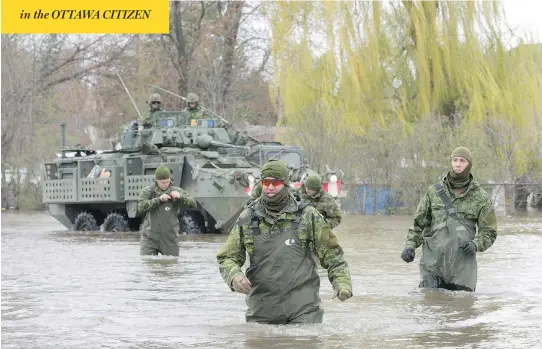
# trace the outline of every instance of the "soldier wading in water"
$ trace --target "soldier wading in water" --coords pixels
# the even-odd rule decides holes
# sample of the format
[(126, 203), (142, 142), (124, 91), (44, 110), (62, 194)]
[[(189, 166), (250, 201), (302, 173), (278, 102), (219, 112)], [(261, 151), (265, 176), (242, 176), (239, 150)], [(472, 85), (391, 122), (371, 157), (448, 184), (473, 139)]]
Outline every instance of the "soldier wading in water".
[(497, 219), (489, 195), (474, 178), (470, 172), (472, 168), (473, 158), (470, 150), (464, 147), (458, 147), (450, 154), (451, 168), (448, 174), (438, 183), (429, 187), (428, 191), (422, 198), (417, 208), (412, 226), (409, 230), (401, 257), (405, 262), (409, 263), (413, 261), (415, 256), (415, 249), (422, 245), (423, 253), (420, 263), (420, 288), (441, 288), (451, 290), (475, 291), (477, 280), (477, 265), (476, 254), (485, 251), (492, 246), (497, 236)]
[(179, 247), (177, 241), (179, 229), (179, 222), (178, 217), (183, 206), (187, 206), (194, 209), (198, 206), (195, 199), (182, 189), (174, 186), (172, 186), (170, 172), (169, 168), (163, 166), (156, 169), (155, 174), (155, 183), (144, 188), (140, 194), (138, 205), (138, 213), (144, 216), (142, 227), (142, 233), (140, 243), (140, 255), (156, 255), (160, 252), (162, 255), (179, 256)]
[[(241, 213), (226, 242), (217, 253), (217, 260), (221, 275), (230, 289), (247, 295), (246, 321), (271, 324), (322, 323), (324, 310), (320, 308), (320, 299), (319, 294), (320, 280), (312, 254), (316, 255), (322, 267), (327, 270), (329, 279), (334, 289), (334, 296), (344, 301), (352, 296), (352, 289), (350, 273), (339, 242), (322, 216), (313, 206), (297, 202), (288, 187), (289, 171), (285, 163), (279, 160), (266, 162), (262, 169), (262, 195)], [(244, 275), (241, 269), (245, 261), (247, 251), (250, 259), (250, 266)]]

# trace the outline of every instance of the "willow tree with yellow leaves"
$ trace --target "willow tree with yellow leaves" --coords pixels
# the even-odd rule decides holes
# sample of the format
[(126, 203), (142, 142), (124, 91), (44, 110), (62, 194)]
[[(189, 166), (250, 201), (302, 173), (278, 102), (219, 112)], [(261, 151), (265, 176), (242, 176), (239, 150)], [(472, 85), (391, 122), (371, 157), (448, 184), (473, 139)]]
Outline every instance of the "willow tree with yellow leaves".
[[(359, 166), (376, 157), (375, 166), (388, 167), (391, 172), (398, 164), (415, 158), (418, 163), (436, 163), (435, 170), (446, 166), (446, 157), (453, 146), (461, 142), (471, 145), (482, 161), (476, 164), (492, 170), (484, 172), (485, 179), (502, 179), (513, 181), (525, 174), (541, 168), (542, 152), (542, 62), (541, 47), (522, 44), (510, 51), (502, 8), (497, 2), (407, 1), (398, 2), (329, 1), (325, 2), (276, 2), (270, 5), (272, 33), (273, 85), (271, 93), (277, 105), (281, 129), (280, 138), (284, 141), (301, 143), (318, 163), (334, 163), (353, 171), (362, 172)], [(372, 155), (366, 152), (367, 147), (374, 149)], [(382, 172), (372, 172), (382, 179)], [(390, 180), (395, 173), (387, 173)]]

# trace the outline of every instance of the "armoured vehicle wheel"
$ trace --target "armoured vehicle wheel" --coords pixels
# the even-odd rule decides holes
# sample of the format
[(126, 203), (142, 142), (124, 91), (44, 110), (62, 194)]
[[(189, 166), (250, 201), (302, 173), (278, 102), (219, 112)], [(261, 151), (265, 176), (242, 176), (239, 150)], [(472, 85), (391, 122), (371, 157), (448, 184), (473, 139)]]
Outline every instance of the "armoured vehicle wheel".
[(111, 212), (106, 218), (103, 224), (104, 231), (109, 232), (126, 232), (130, 231), (129, 225), (127, 219), (122, 215), (115, 212)]
[(99, 227), (96, 220), (94, 216), (88, 212), (84, 211), (78, 214), (74, 222), (74, 226), (73, 227), (74, 231), (99, 231)]
[(200, 213), (195, 211), (190, 211), (192, 212), (187, 212), (181, 216), (181, 233), (185, 232), (187, 234), (205, 234), (207, 233), (203, 217)]
[(128, 218), (127, 222), (128, 222), (129, 231), (133, 231), (136, 232), (141, 230), (141, 226), (142, 222), (141, 219), (137, 218)]

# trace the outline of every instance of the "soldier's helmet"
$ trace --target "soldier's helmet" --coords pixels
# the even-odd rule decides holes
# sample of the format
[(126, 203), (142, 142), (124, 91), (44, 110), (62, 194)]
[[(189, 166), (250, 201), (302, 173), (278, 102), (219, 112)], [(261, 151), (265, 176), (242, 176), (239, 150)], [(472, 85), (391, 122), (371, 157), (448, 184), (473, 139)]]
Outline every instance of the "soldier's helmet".
[(152, 104), (154, 102), (158, 102), (162, 103), (162, 99), (161, 95), (157, 93), (153, 93), (149, 98), (149, 103)]
[(187, 97), (187, 102), (190, 103), (197, 103), (199, 102), (199, 98), (197, 94), (193, 93), (189, 93)]

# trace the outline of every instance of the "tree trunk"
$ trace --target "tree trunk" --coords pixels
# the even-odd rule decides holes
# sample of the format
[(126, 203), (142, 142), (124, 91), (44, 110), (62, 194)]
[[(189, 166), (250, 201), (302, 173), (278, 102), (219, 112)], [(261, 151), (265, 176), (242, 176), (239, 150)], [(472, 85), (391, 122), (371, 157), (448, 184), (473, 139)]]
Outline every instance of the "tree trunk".
[[(225, 104), (229, 95), (229, 93), (233, 83), (233, 71), (235, 59), (235, 50), (240, 23), (244, 6), (245, 6), (245, 1), (233, 1), (228, 3), (228, 6), (223, 21), (223, 36), (224, 40), (223, 61), (221, 72), (222, 91), (221, 92), (221, 104)], [(224, 105), (222, 105), (219, 110), (223, 110)]]

